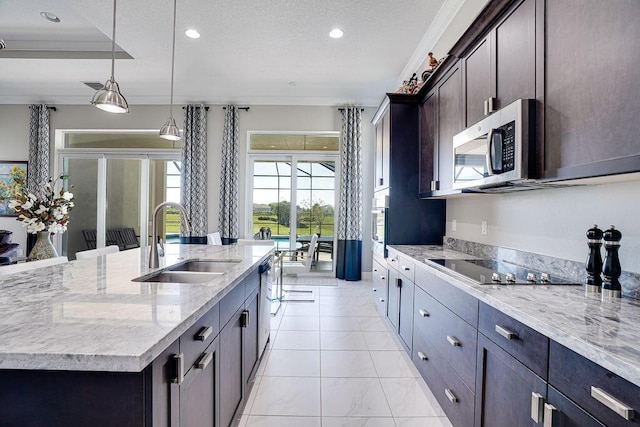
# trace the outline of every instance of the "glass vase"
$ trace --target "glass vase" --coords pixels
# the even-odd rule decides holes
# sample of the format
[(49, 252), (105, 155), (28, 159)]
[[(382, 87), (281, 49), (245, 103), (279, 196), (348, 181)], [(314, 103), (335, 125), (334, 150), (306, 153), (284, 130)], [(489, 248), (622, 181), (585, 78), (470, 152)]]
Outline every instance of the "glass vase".
[(58, 253), (53, 245), (51, 240), (49, 231), (41, 231), (37, 233), (37, 238), (35, 243), (33, 247), (28, 256), (29, 261), (39, 260), (57, 257)]

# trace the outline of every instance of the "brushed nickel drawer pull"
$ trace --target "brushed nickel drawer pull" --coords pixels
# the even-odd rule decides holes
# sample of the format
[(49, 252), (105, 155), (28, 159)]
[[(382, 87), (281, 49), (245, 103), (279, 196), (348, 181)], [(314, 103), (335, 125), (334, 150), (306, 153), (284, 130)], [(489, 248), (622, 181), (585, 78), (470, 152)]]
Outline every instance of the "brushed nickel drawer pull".
[(552, 405), (545, 403), (544, 406), (544, 422), (543, 427), (559, 427), (561, 424), (561, 415), (559, 411)]
[(382, 298), (379, 298), (380, 302), (384, 302), (386, 301)]
[(542, 422), (543, 418), (544, 404), (544, 399), (542, 395), (533, 391), (531, 394), (531, 419), (537, 423)]
[(461, 346), (460, 340), (459, 342), (455, 337), (449, 335), (447, 336), (447, 340), (452, 346), (456, 347), (457, 346)]
[(195, 339), (195, 340), (200, 341), (205, 341), (213, 331), (212, 326), (208, 326), (200, 329), (200, 331), (196, 334)]
[(378, 290), (376, 288), (372, 288), (373, 292), (376, 292)]
[(411, 269), (410, 267), (406, 266), (402, 266), (403, 270), (406, 271), (410, 271)]
[(202, 370), (206, 369), (207, 367), (213, 359), (213, 352), (208, 353), (206, 352), (204, 353), (203, 353), (201, 357), (196, 363), (196, 368)]
[(387, 278), (385, 276), (381, 275), (380, 278), (381, 280), (385, 280)]
[(458, 399), (453, 392), (449, 389), (445, 388), (444, 392), (448, 399), (453, 403), (457, 403), (458, 401)]
[(424, 353), (419, 351), (418, 354), (417, 352), (419, 358), (421, 359), (419, 360), (427, 361), (428, 359), (428, 358)]
[(630, 420), (634, 419), (635, 412), (634, 409), (625, 404), (616, 398), (612, 396), (603, 390), (595, 386), (591, 386), (591, 397), (592, 397), (619, 415), (626, 420)]
[(173, 356), (173, 360), (175, 364), (175, 367), (176, 377), (172, 379), (172, 383), (181, 384), (184, 380), (184, 357), (183, 353), (180, 353)]
[(509, 340), (518, 339), (518, 335), (515, 333), (501, 326), (497, 325), (495, 325), (495, 331), (499, 334), (505, 338)]
[(429, 317), (430, 315), (427, 311), (423, 309), (419, 309), (418, 311), (421, 316), (424, 317)]

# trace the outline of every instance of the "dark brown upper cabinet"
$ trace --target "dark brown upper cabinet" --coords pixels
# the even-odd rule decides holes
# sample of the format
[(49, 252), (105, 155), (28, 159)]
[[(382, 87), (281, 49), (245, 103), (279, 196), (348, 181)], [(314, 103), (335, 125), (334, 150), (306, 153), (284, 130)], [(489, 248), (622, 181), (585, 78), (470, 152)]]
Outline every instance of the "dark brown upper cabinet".
[(638, 75), (640, 61), (640, 2), (626, 0), (598, 1), (597, 0), (537, 1), (546, 8), (538, 14), (544, 23), (544, 71), (543, 114), (539, 114), (539, 139), (544, 140), (544, 145), (538, 153), (539, 175), (543, 180), (561, 180), (609, 175), (640, 171), (640, 103), (637, 99), (640, 89)]
[(520, 98), (536, 98), (536, 0), (525, 0), (517, 2), (511, 6), (499, 21), (462, 59), (463, 67), (465, 99), (465, 127), (470, 126), (500, 108), (507, 105)]

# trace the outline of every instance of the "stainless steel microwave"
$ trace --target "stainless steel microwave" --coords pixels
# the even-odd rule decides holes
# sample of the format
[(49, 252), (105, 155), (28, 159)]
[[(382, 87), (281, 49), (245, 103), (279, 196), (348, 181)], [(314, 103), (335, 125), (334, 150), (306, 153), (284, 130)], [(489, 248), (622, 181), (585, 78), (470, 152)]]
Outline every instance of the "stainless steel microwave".
[(460, 189), (476, 188), (480, 189), (504, 186), (528, 181), (533, 170), (535, 131), (535, 100), (529, 99), (519, 99), (454, 136), (453, 141), (453, 189)]

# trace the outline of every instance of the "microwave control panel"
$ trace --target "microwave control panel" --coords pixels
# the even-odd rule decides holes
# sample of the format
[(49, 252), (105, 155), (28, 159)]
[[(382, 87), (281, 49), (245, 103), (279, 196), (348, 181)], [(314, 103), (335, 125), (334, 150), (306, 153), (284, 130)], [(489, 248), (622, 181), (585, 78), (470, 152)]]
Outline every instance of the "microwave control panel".
[(502, 153), (502, 173), (506, 172), (513, 171), (515, 167), (515, 120), (509, 123), (500, 127), (501, 132), (503, 136)]

